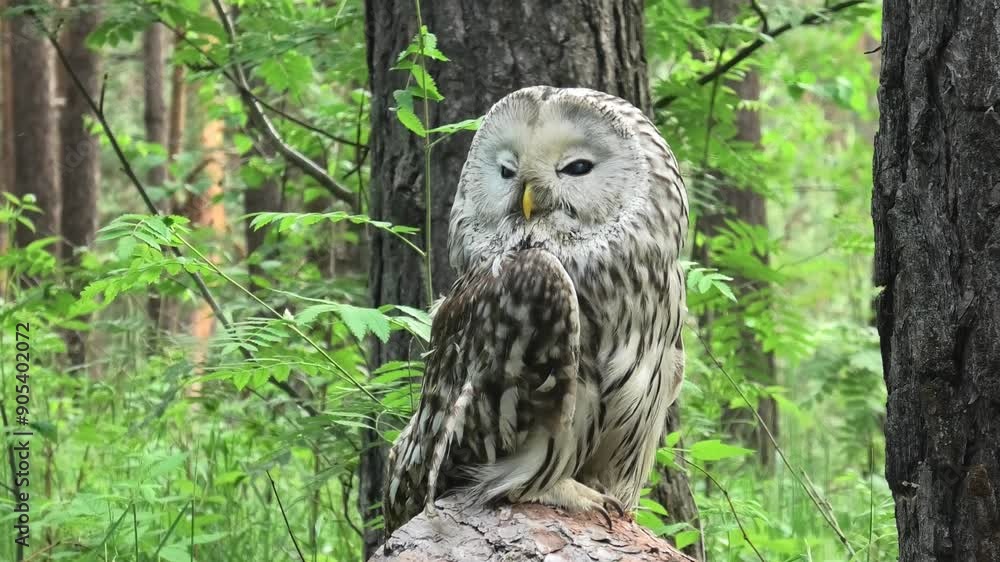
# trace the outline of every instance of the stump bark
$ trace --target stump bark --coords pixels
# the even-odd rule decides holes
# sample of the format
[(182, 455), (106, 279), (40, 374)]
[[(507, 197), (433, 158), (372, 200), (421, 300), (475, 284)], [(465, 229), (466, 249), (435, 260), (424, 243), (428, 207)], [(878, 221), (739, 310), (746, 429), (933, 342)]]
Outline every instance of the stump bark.
[(637, 562), (653, 561), (668, 562), (695, 562), (692, 558), (678, 551), (666, 540), (656, 537), (627, 517), (613, 517), (610, 530), (601, 516), (593, 512), (570, 514), (554, 508), (537, 504), (502, 505), (492, 508), (463, 508), (459, 499), (452, 497), (437, 501), (437, 515), (429, 517), (425, 511), (394, 532), (387, 542), (375, 552), (368, 562), (472, 562), (522, 562), (533, 561), (556, 562), (592, 562), (596, 561)]

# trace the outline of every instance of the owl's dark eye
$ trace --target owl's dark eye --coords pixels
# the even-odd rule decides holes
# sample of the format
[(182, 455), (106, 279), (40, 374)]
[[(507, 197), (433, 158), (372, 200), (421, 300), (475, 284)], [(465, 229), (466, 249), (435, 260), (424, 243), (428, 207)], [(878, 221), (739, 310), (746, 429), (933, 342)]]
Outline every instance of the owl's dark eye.
[(562, 169), (559, 172), (563, 174), (567, 174), (571, 176), (580, 176), (588, 174), (594, 168), (594, 163), (588, 160), (583, 159), (579, 159), (568, 164)]
[(501, 165), (500, 170), (501, 177), (505, 179), (510, 179), (515, 176), (515, 172), (509, 168), (505, 166)]

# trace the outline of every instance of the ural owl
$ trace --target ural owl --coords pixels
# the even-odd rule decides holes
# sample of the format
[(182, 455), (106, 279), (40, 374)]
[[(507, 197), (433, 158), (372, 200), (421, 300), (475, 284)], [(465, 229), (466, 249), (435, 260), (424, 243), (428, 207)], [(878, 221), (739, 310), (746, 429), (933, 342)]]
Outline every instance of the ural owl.
[(426, 507), (432, 513), (436, 494), (461, 491), (474, 504), (503, 498), (513, 502), (540, 502), (574, 511), (594, 509), (610, 521), (607, 509), (633, 510), (663, 435), (668, 406), (676, 399), (683, 377), (683, 350), (680, 336), (686, 293), (678, 257), (687, 234), (688, 201), (676, 160), (652, 123), (628, 101), (594, 90), (529, 87), (510, 94), (491, 107), (474, 139), (462, 172), (450, 219), (450, 260), (461, 276), (435, 313), (419, 408), (391, 450), (384, 504), (386, 536)]

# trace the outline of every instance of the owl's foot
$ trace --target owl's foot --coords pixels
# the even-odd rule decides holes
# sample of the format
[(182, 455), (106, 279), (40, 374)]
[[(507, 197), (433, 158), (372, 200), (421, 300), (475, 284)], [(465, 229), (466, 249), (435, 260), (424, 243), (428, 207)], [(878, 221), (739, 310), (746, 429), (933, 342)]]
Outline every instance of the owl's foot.
[(625, 516), (625, 510), (621, 502), (616, 498), (603, 492), (587, 486), (571, 478), (566, 478), (559, 481), (546, 491), (536, 495), (519, 498), (519, 502), (535, 502), (564, 509), (570, 512), (595, 511), (602, 516), (608, 528), (612, 529), (612, 520), (609, 509), (621, 516)]

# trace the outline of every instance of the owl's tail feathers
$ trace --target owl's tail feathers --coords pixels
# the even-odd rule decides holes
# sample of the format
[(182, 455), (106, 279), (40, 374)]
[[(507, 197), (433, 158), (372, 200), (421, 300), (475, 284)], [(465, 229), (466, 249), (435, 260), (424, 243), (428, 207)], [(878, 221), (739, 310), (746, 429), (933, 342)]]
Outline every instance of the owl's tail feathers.
[(565, 472), (570, 469), (571, 451), (561, 446), (559, 436), (545, 431), (536, 431), (519, 449), (515, 454), (491, 464), (486, 464), (465, 468), (465, 475), (473, 484), (464, 490), (469, 504), (482, 505), (503, 497), (516, 501), (522, 497), (539, 493), (566, 476)]
[[(443, 423), (442, 432), (437, 436), (427, 477), (428, 489), (425, 501), (425, 509), (429, 517), (436, 516), (436, 509), (434, 505), (441, 466), (446, 458), (452, 440), (461, 441), (465, 422), (465, 412), (475, 395), (475, 390), (471, 380), (464, 384), (460, 393)], [(438, 434), (437, 428), (432, 428), (435, 430), (430, 434)]]

